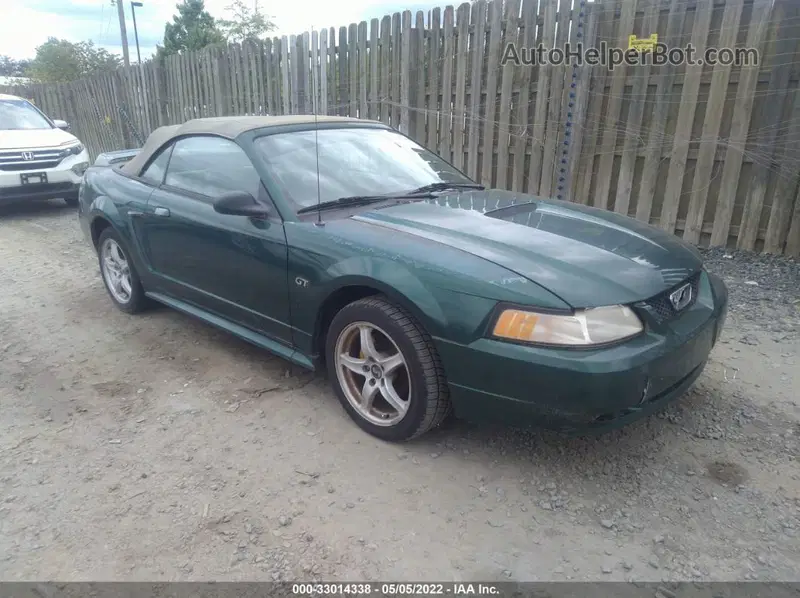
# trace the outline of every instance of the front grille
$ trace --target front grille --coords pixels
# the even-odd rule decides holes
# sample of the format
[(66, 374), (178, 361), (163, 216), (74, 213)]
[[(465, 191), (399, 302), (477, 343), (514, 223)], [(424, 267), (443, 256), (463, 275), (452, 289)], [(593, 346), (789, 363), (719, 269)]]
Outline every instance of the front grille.
[(682, 308), (681, 313), (690, 308), (696, 301), (698, 296), (701, 273), (697, 272), (668, 290), (644, 302), (645, 305), (658, 322), (665, 322), (676, 316), (680, 312), (676, 312), (670, 300), (670, 294), (687, 283), (691, 284), (692, 292), (692, 298), (688, 305)]
[(66, 157), (70, 154), (71, 150), (51, 149), (46, 149), (42, 150), (28, 151), (17, 150), (0, 152), (0, 171), (32, 171), (48, 169), (56, 166)]
[(25, 171), (36, 171), (54, 168), (59, 164), (61, 160), (51, 160), (47, 161), (28, 161), (21, 163), (5, 163), (0, 162), (0, 171), (12, 172)]

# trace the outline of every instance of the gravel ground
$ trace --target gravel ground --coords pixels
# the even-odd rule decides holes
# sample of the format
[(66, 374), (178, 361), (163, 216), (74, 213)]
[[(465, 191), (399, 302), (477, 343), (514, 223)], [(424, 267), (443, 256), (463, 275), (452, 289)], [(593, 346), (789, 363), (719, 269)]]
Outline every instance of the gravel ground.
[(794, 260), (715, 250), (706, 252), (709, 268), (726, 277), (732, 301), (726, 330), (697, 386), (666, 412), (601, 437), (576, 438), (455, 422), (407, 445), (386, 444), (364, 435), (349, 421), (322, 377), (291, 369), (287, 363), (165, 307), (134, 318), (114, 309), (103, 288), (94, 256), (81, 237), (73, 212), (55, 202), (36, 208), (2, 210), (0, 220), (0, 580), (213, 580), (334, 579), (343, 580), (800, 580), (799, 378), (800, 267)]

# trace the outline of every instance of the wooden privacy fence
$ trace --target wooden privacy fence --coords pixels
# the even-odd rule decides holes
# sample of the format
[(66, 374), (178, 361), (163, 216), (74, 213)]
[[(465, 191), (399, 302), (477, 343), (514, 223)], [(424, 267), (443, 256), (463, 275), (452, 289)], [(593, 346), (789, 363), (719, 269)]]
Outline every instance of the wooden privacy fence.
[[(558, 197), (611, 210), (654, 224), (691, 242), (800, 255), (800, 94), (798, 87), (800, 1), (785, 0), (480, 0), (414, 15), (407, 11), (357, 24), (190, 53), (67, 84), (33, 86), (6, 90), (32, 99), (50, 115), (68, 120), (93, 153), (139, 145), (155, 127), (198, 117), (223, 115), (311, 113), (348, 115), (380, 120), (399, 129), (487, 185)], [(698, 57), (708, 47), (754, 47), (761, 52), (758, 66), (647, 65), (608, 67), (581, 65), (500, 66), (506, 43), (524, 47), (564, 47), (565, 43), (628, 48), (628, 36), (647, 37), (654, 33), (670, 47), (696, 46)]]

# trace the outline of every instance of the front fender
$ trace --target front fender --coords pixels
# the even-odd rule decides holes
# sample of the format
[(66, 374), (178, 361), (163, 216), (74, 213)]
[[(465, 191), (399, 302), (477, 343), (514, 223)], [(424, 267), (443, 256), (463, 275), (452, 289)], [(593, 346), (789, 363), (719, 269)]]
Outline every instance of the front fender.
[[(408, 310), (433, 338), (466, 345), (484, 334), (490, 316), (498, 301), (539, 305), (552, 308), (566, 307), (560, 300), (538, 285), (491, 262), (446, 246), (407, 235), (389, 233), (383, 228), (347, 219), (326, 222), (324, 228), (307, 223), (285, 223), (288, 248), (288, 282), (292, 325), (296, 345), (304, 352), (312, 353), (317, 349), (315, 341), (321, 315), (332, 303), (339, 309), (345, 303), (373, 293), (382, 293)], [(342, 293), (348, 286), (352, 292)]]
[(438, 285), (435, 273), (406, 266), (394, 259), (383, 257), (359, 257), (349, 258), (333, 263), (313, 282), (303, 277), (296, 277), (290, 272), (292, 323), (295, 334), (295, 341), (300, 350), (312, 356), (322, 349), (319, 343), (334, 313), (348, 303), (364, 296), (379, 293), (405, 309), (417, 320), (437, 344), (441, 341), (468, 344), (483, 334), (498, 300), (455, 291)]
[(445, 329), (448, 323), (439, 299), (432, 288), (424, 283), (411, 269), (387, 258), (371, 256), (336, 256), (307, 252), (290, 247), (288, 277), (291, 316), (295, 345), (310, 356), (318, 350), (316, 342), (321, 331), (323, 314), (334, 304), (337, 310), (350, 302), (366, 295), (381, 293), (407, 310), (433, 335)]
[(438, 299), (434, 294), (435, 288), (428, 287), (411, 269), (396, 261), (384, 258), (352, 257), (332, 265), (326, 272), (327, 283), (322, 285), (317, 310), (321, 307), (325, 299), (337, 291), (345, 287), (361, 286), (374, 288), (410, 311), (425, 327), (430, 334), (437, 336), (448, 326), (447, 317)]

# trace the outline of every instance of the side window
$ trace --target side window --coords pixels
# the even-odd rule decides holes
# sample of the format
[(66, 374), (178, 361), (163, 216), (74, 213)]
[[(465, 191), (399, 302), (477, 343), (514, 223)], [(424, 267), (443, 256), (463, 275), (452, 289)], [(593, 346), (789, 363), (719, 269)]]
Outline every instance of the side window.
[(162, 149), (159, 154), (140, 175), (140, 177), (156, 185), (160, 185), (164, 179), (164, 175), (169, 159), (170, 154), (174, 146), (170, 145), (169, 147)]
[(237, 191), (245, 191), (258, 198), (261, 183), (260, 178), (250, 160), (241, 148), (232, 141), (218, 137), (204, 136), (196, 136), (178, 140), (175, 144), (166, 177), (165, 183), (176, 188), (201, 194), (214, 198), (225, 193)]

